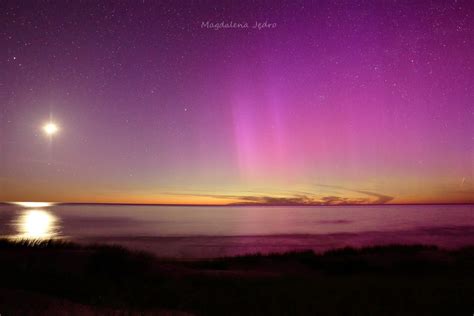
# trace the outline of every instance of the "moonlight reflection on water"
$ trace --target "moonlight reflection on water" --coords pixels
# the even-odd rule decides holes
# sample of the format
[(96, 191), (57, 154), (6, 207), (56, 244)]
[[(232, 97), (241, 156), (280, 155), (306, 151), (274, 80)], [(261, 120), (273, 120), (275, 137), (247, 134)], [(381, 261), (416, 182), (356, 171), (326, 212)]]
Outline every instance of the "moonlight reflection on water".
[(53, 238), (57, 236), (57, 218), (48, 211), (44, 210), (31, 209), (25, 211), (21, 214), (16, 222), (16, 225), (18, 233), (16, 236), (19, 239), (41, 240)]
[(39, 208), (48, 207), (54, 205), (53, 203), (47, 202), (12, 202), (12, 204), (18, 205), (27, 208)]

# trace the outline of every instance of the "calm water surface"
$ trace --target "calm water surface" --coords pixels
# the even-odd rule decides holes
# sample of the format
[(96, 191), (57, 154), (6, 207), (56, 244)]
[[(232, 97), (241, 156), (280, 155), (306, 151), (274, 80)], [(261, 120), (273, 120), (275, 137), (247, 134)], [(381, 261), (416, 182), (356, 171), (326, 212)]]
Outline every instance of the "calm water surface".
[(450, 248), (474, 244), (474, 205), (370, 206), (292, 207), (187, 207), (108, 205), (31, 205), (27, 207), (16, 205), (0, 205), (0, 233), (3, 237), (35, 239), (62, 238), (84, 243), (97, 242), (123, 245), (130, 248), (151, 251), (160, 256), (183, 257), (209, 257), (257, 252), (275, 252), (303, 249), (312, 249), (319, 251), (346, 246), (359, 246), (396, 243), (428, 243)]

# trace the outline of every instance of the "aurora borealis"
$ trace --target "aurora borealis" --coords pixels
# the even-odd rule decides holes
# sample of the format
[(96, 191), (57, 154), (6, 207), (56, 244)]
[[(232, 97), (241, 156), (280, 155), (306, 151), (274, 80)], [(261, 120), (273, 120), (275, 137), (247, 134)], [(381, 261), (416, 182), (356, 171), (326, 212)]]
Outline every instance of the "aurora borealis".
[[(434, 203), (474, 203), (474, 3), (470, 1), (386, 1), (187, 1), (155, 1), (79, 2), (1, 1), (0, 102), (0, 201), (37, 201), (190, 204), (269, 204), (288, 205), (311, 204)], [(54, 137), (45, 137), (41, 126), (52, 119), (61, 127)], [(202, 26), (208, 21), (215, 24), (248, 23), (249, 28), (211, 28)], [(255, 23), (277, 24), (271, 28), (252, 28)]]

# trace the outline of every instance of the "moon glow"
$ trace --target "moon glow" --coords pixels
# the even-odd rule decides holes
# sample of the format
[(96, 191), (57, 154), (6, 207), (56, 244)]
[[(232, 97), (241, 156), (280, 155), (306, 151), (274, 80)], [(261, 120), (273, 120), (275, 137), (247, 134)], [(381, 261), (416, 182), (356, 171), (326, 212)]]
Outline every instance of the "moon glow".
[(43, 126), (43, 131), (48, 135), (53, 135), (57, 133), (59, 129), (57, 125), (51, 121)]

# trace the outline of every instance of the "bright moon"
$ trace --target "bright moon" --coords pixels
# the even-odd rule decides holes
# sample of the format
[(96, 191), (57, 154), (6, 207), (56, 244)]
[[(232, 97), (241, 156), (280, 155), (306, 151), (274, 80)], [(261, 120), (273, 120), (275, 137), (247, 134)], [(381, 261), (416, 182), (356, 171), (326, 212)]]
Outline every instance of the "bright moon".
[(47, 135), (51, 135), (55, 134), (58, 130), (58, 129), (57, 125), (51, 122), (43, 126), (43, 130)]

